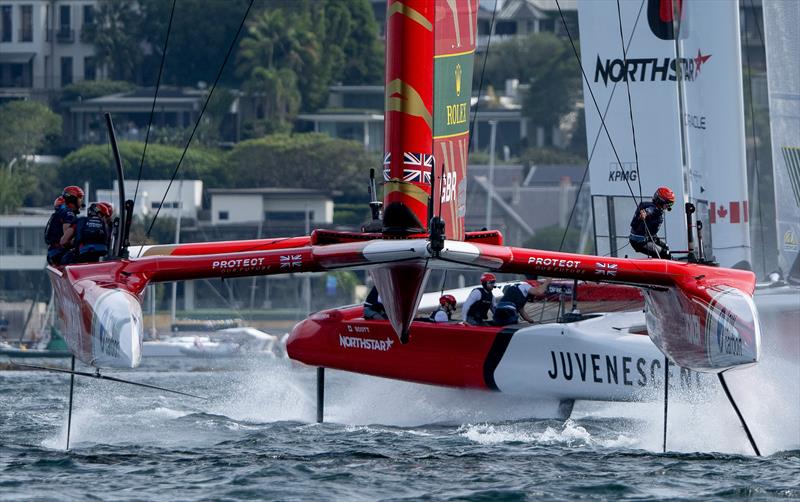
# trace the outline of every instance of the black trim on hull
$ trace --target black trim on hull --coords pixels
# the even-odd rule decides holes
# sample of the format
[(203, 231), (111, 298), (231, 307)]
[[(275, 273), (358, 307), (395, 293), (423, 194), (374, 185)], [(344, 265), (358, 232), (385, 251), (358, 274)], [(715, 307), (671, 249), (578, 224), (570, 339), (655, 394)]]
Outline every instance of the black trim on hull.
[(513, 335), (519, 328), (506, 328), (498, 332), (486, 358), (483, 371), (485, 384), (491, 390), (496, 391), (500, 391), (494, 379), (494, 373), (502, 358), (505, 353)]

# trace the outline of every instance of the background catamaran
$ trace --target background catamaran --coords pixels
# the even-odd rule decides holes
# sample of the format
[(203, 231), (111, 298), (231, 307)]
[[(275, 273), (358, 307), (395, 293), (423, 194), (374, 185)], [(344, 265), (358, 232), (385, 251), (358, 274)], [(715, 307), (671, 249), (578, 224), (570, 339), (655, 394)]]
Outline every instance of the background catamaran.
[[(550, 397), (568, 404), (576, 399), (635, 400), (655, 379), (662, 352), (678, 366), (696, 371), (716, 373), (757, 363), (760, 353), (760, 326), (752, 297), (756, 277), (750, 272), (687, 262), (633, 259), (553, 252), (503, 246), (501, 234), (494, 231), (466, 232), (464, 226), (470, 95), (476, 29), (477, 1), (388, 1), (387, 14), (386, 125), (383, 205), (373, 200), (374, 221), (361, 233), (316, 231), (307, 236), (282, 239), (126, 247), (130, 208), (123, 213), (115, 246), (116, 261), (48, 269), (71, 352), (82, 362), (100, 368), (134, 368), (140, 363), (143, 331), (141, 297), (148, 283), (216, 277), (235, 277), (358, 268), (368, 270), (384, 301), (391, 322), (363, 321), (360, 306), (317, 313), (295, 327), (286, 346), (290, 357), (308, 364), (438, 385), (502, 390), (530, 397)], [(613, 283), (639, 288), (643, 296), (646, 314), (609, 314), (602, 317), (574, 316), (566, 323), (537, 326), (468, 327), (458, 324), (439, 326), (413, 321), (419, 307), (428, 305), (423, 293), (431, 270), (485, 270), (517, 274), (532, 274), (604, 284)]]

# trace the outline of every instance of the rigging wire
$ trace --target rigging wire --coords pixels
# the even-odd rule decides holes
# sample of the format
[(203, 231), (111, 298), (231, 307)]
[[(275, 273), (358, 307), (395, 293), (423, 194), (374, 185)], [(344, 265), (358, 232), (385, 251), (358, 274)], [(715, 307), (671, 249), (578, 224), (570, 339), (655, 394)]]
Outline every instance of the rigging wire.
[[(627, 94), (631, 130), (637, 175), (637, 180), (639, 192), (639, 202), (643, 202), (641, 182), (641, 174), (639, 170), (639, 162), (634, 120), (632, 108), (632, 101), (629, 80), (626, 73), (626, 78), (624, 78)], [(618, 22), (621, 46), (623, 54), (623, 64), (627, 72), (628, 65), (627, 54), (623, 33), (621, 14), (620, 0), (616, 0), (617, 6)]]
[[(756, 187), (756, 194), (758, 197), (760, 186), (759, 175), (758, 143), (756, 134), (755, 113), (753, 95), (753, 86), (752, 71), (749, 52), (750, 40), (749, 32), (747, 28), (747, 11), (744, 11), (743, 22), (743, 30), (745, 34), (745, 43), (743, 49), (748, 75), (748, 99), (750, 107), (750, 114), (751, 130), (753, 141), (753, 156)], [(763, 273), (767, 275), (766, 254), (766, 241), (764, 231), (761, 197), (759, 195), (758, 200), (757, 208), (759, 220), (759, 227), (761, 238), (761, 249)], [(755, 19), (755, 11), (751, 1), (751, 7), (753, 7), (753, 15)], [(757, 19), (754, 24), (758, 26)]]
[(173, 0), (170, 13), (159, 69), (148, 125), (142, 154), (133, 198), (134, 208), (143, 171), (143, 166), (145, 158), (155, 111), (156, 104), (163, 72), (169, 40), (173, 22), (175, 8), (177, 0)]
[[(488, 57), (491, 44), (492, 35), (494, 30), (498, 0), (495, 0), (492, 12), (492, 16), (490, 24), (489, 34), (487, 38), (487, 42), (486, 51), (484, 55), (478, 89), (476, 105), (473, 113), (469, 128), (467, 152), (469, 152), (472, 146), (474, 126), (475, 125), (479, 109), (485, 73), (486, 64)], [(444, 292), (447, 275), (447, 268), (443, 273), (441, 287), (441, 294), (445, 293)], [(441, 215), (441, 210), (442, 202), (440, 197), (439, 217)], [(487, 191), (487, 197), (492, 196)]]
[(244, 25), (255, 0), (250, 0), (236, 33), (232, 40), (224, 59), (217, 73), (216, 77), (197, 119), (184, 149), (174, 170), (169, 183), (163, 197), (149, 226), (146, 236), (149, 237), (153, 228), (155, 222), (165, 201), (167, 195), (190, 146), (195, 133), (201, 121), (205, 111), (212, 97), (226, 64), (232, 53)]
[[(599, 138), (602, 131), (598, 129), (590, 152), (587, 161), (577, 193), (564, 230), (558, 251), (562, 251), (566, 239), (567, 233), (576, 210), (579, 201), (579, 197), (586, 180), (591, 162), (595, 153)], [(634, 34), (638, 25), (645, 1), (646, 0), (642, 0), (627, 43), (629, 49)], [(607, 115), (618, 84), (615, 82), (613, 86), (603, 114), (604, 119)], [(637, 162), (637, 172), (638, 170), (638, 160)], [(641, 186), (640, 188), (640, 198), (641, 196)]]
[[(561, 8), (559, 0), (555, 0), (563, 26), (568, 37), (575, 56), (580, 66), (581, 74), (592, 99), (593, 103), (601, 122), (601, 127), (605, 132), (613, 152), (618, 164), (622, 168), (623, 164), (611, 136), (604, 119), (588, 78), (583, 67), (581, 59)], [(623, 177), (638, 211), (639, 204), (636, 201), (636, 196), (630, 183), (627, 177)], [(656, 243), (645, 224), (645, 229), (651, 242)]]
[(494, 30), (496, 13), (498, 4), (498, 0), (495, 0), (492, 15), (486, 49), (484, 56), (478, 90), (477, 101), (469, 129), (469, 138), (467, 151), (469, 152), (472, 146), (473, 136), (473, 132), (478, 112), (484, 80), (485, 68), (489, 53), (491, 42), (492, 34)]

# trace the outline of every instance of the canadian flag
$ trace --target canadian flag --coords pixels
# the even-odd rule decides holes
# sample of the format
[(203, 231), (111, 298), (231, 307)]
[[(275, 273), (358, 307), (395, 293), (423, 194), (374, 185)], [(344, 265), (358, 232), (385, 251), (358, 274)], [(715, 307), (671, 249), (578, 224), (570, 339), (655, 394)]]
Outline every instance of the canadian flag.
[(725, 220), (732, 224), (745, 223), (749, 221), (748, 201), (733, 201), (726, 204), (721, 202), (718, 206), (716, 202), (710, 202), (709, 209), (709, 222), (713, 224), (717, 223), (718, 218), (722, 224)]

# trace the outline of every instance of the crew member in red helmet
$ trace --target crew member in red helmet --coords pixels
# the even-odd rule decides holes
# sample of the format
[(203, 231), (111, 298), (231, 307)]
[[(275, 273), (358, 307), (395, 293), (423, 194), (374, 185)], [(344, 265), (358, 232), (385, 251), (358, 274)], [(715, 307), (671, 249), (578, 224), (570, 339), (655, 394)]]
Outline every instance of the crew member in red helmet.
[(450, 321), (454, 312), (455, 312), (457, 303), (456, 299), (453, 295), (447, 294), (441, 296), (439, 300), (440, 306), (430, 315), (429, 320), (437, 323)]
[(548, 278), (540, 283), (535, 275), (527, 281), (509, 285), (503, 288), (503, 295), (496, 305), (494, 319), (494, 324), (500, 326), (514, 324), (518, 323), (520, 315), (526, 321), (533, 324), (536, 320), (526, 312), (525, 307), (528, 302), (533, 302), (538, 297), (545, 294), (552, 279)]
[(671, 259), (669, 248), (657, 235), (664, 218), (664, 210), (670, 211), (675, 201), (675, 196), (672, 190), (667, 187), (659, 187), (655, 193), (651, 202), (642, 202), (638, 205), (631, 222), (631, 229), (629, 240), (633, 249), (653, 258)]
[(48, 245), (47, 260), (50, 265), (58, 265), (67, 264), (70, 250), (73, 246), (77, 217), (83, 204), (84, 192), (79, 186), (66, 186), (54, 203), (54, 211), (47, 224), (45, 231), (45, 241)]
[(484, 273), (481, 277), (481, 287), (472, 290), (463, 305), (462, 310), (464, 314), (464, 319), (467, 324), (476, 325), (486, 325), (489, 311), (494, 313), (495, 301), (493, 293), (496, 283), (496, 276), (491, 273)]

